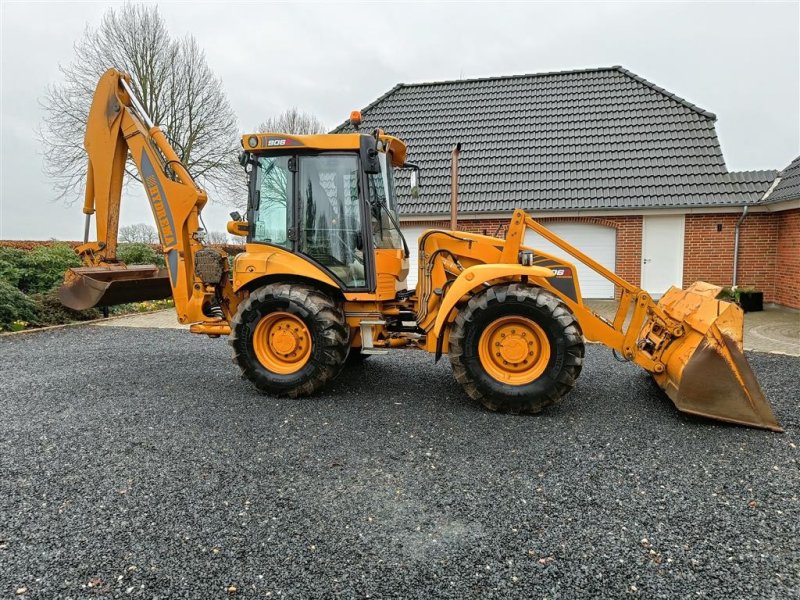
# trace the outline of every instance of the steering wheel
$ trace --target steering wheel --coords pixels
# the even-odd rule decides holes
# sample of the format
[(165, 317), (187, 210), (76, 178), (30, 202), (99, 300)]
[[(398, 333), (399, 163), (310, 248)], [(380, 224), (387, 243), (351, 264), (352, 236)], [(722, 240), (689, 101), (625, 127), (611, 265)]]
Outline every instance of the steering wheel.
[(331, 254), (327, 254), (326, 258), (336, 263), (336, 266), (342, 266), (346, 267), (352, 265), (356, 257), (352, 243), (342, 237), (342, 232), (353, 233), (359, 233), (355, 230), (344, 230), (337, 228), (315, 228), (313, 232), (322, 232), (333, 233), (333, 236), (325, 236), (337, 242), (340, 250), (346, 261), (344, 262)]

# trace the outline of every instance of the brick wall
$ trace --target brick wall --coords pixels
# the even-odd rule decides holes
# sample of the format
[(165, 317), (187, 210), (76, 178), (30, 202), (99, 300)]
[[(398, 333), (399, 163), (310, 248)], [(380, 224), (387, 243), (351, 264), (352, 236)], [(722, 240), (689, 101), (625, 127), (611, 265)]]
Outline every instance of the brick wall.
[(617, 228), (616, 255), (617, 274), (630, 283), (637, 286), (641, 285), (641, 262), (642, 240), (642, 228), (643, 218), (639, 216), (629, 216), (625, 217), (614, 217), (613, 222)]
[[(741, 287), (753, 287), (763, 292), (765, 302), (773, 302), (793, 307), (800, 307), (800, 218), (800, 210), (772, 213), (749, 213), (741, 226), (737, 285)], [(686, 219), (683, 284), (688, 285), (697, 280), (702, 280), (722, 286), (732, 286), (735, 225), (742, 213), (687, 215)]]
[(795, 308), (800, 308), (800, 209), (776, 213), (777, 227), (777, 249), (775, 267), (775, 302)]
[[(738, 268), (737, 285), (741, 287), (751, 287), (763, 292), (765, 302), (775, 302), (775, 275), (777, 251), (777, 214), (769, 213), (750, 213), (742, 224), (740, 230), (739, 264)], [(731, 245), (730, 254), (731, 264), (733, 259), (733, 248)]]
[(723, 214), (705, 215), (687, 214), (685, 219), (683, 281), (684, 288), (699, 280), (725, 286), (731, 285), (732, 275), (732, 251), (734, 239), (734, 226), (740, 214)]
[[(725, 286), (732, 286), (735, 226), (742, 213), (686, 215), (683, 283), (685, 287), (698, 280)], [(774, 215), (770, 213), (752, 213), (746, 218), (740, 229), (740, 259), (737, 285), (757, 287), (765, 292), (765, 298), (773, 292), (773, 276), (775, 254), (774, 247), (776, 232)]]

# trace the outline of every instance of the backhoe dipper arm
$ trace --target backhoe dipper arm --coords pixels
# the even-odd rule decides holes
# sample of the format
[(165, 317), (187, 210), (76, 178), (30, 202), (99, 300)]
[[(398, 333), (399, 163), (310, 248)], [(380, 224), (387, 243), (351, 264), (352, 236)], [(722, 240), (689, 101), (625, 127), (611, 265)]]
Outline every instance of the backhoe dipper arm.
[[(132, 155), (151, 205), (169, 273), (169, 281), (180, 321), (186, 323), (214, 320), (203, 314), (203, 305), (215, 293), (195, 277), (194, 256), (203, 246), (198, 236), (200, 212), (207, 201), (207, 195), (195, 182), (168, 141), (163, 131), (151, 121), (131, 91), (130, 76), (111, 68), (99, 80), (89, 114), (84, 142), (88, 157), (87, 183), (83, 211), (86, 215), (86, 242), (76, 249), (88, 267), (113, 267), (117, 265), (116, 255), (121, 192), (128, 153)], [(89, 222), (92, 214), (96, 214), (97, 242), (88, 242)]]

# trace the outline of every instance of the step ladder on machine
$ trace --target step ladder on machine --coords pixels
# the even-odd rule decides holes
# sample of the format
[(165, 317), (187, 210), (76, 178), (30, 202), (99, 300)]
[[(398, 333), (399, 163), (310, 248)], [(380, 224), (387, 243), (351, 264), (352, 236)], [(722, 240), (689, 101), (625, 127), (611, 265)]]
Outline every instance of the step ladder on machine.
[(376, 348), (374, 345), (374, 327), (381, 327), (385, 325), (385, 321), (381, 320), (363, 320), (359, 322), (362, 346), (361, 344), (360, 354), (380, 355), (388, 353), (388, 349), (380, 348)]

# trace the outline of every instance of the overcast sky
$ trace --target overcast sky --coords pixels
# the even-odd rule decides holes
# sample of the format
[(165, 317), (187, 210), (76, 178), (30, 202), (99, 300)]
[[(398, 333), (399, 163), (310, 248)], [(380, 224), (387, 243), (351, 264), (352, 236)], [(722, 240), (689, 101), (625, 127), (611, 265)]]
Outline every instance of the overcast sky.
[[(206, 52), (209, 64), (221, 79), (243, 130), (292, 105), (314, 113), (332, 127), (398, 83), (504, 75), (620, 65), (717, 115), (717, 130), (729, 170), (781, 169), (800, 153), (800, 1), (778, 3), (621, 3), (345, 3), (160, 3), (160, 10), (173, 36), (193, 35)], [(80, 239), (83, 219), (79, 205), (68, 207), (53, 201), (55, 195), (44, 174), (34, 132), (43, 116), (37, 103), (48, 83), (59, 81), (58, 64), (71, 61), (73, 43), (80, 38), (87, 24), (96, 25), (111, 3), (2, 2), (2, 124), (0, 239)], [(122, 224), (153, 221), (143, 193), (128, 192), (123, 201)], [(212, 205), (203, 214), (210, 229), (224, 230), (227, 210)]]

